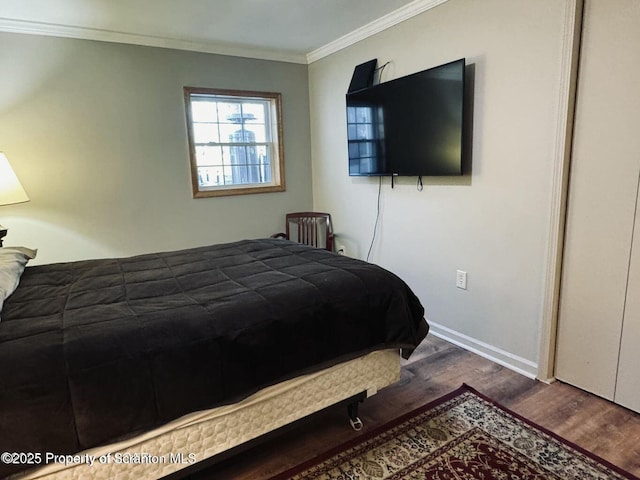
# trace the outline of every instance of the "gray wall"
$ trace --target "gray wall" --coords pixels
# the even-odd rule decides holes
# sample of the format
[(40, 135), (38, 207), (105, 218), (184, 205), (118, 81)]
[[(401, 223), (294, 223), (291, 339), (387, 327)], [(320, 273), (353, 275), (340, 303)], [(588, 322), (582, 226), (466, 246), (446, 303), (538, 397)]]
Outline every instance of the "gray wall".
[[(5, 152), (32, 201), (26, 204), (0, 207), (0, 223), (11, 228), (5, 245), (25, 245), (39, 249), (38, 263), (108, 256), (117, 256), (268, 236), (283, 228), (285, 212), (312, 208), (307, 66), (139, 46), (15, 34), (0, 34), (0, 62), (4, 68), (0, 80), (0, 150)], [(182, 86), (193, 86), (282, 92), (287, 192), (227, 197), (192, 199)]]

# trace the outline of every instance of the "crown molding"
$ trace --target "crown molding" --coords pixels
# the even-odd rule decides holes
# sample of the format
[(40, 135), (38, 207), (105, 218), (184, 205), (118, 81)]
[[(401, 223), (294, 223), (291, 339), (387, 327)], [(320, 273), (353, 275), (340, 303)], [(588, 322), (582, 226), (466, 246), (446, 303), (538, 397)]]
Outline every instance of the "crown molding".
[(416, 0), (396, 10), (325, 45), (307, 54), (306, 59), (308, 64), (312, 63), (380, 32), (395, 25), (446, 2), (447, 0)]
[(166, 37), (136, 34), (100, 29), (70, 26), (58, 24), (17, 20), (0, 18), (0, 32), (16, 33), (59, 37), (138, 45), (183, 50), (206, 53), (294, 63), (307, 64), (306, 55), (285, 52), (274, 50), (235, 45), (188, 41)]
[(167, 37), (129, 33), (103, 29), (81, 27), (58, 24), (0, 18), (0, 32), (28, 34), (138, 45), (242, 57), (302, 64), (309, 64), (336, 52), (439, 5), (449, 0), (416, 0), (396, 10), (323, 46), (306, 54), (301, 54), (244, 46), (210, 42), (197, 42)]

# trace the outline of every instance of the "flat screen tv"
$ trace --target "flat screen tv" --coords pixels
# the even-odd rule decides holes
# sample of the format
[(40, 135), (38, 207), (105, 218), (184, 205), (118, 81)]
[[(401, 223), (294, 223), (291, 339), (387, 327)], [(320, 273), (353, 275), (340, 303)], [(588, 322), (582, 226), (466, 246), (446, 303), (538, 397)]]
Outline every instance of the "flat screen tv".
[(464, 127), (465, 58), (350, 93), (346, 95), (349, 163), (349, 175), (358, 176), (391, 175), (408, 176), (450, 176), (462, 174)]

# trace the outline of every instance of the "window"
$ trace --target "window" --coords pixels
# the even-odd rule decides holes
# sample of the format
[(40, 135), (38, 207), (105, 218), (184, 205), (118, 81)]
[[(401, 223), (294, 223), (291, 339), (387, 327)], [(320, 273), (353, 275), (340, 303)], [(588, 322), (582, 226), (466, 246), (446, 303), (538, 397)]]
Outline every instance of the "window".
[(228, 195), (285, 191), (281, 119), (281, 95), (277, 93), (232, 91), (203, 88), (184, 87), (192, 180), (194, 198)]
[(365, 105), (347, 105), (348, 152), (349, 160), (349, 175), (375, 175), (386, 171), (386, 164), (384, 156), (384, 120), (382, 107), (377, 107)]

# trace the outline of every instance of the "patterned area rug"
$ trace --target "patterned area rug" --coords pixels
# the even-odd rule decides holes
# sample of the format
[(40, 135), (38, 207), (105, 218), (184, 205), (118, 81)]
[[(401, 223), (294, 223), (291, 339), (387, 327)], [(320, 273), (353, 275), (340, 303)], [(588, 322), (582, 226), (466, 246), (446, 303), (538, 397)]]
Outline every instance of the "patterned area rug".
[(370, 433), (276, 477), (271, 480), (297, 479), (358, 480), (368, 479), (406, 480), (464, 480), (569, 479), (582, 480), (639, 479), (627, 473), (509, 411), (465, 385), (459, 389)]

